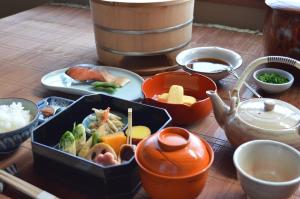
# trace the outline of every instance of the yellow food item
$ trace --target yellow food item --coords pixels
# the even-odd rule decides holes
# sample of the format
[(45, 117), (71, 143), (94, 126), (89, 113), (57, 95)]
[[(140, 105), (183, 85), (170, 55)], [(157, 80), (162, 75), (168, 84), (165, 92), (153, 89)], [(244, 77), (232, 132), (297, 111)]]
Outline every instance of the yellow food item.
[(158, 101), (163, 102), (175, 104), (184, 104), (190, 106), (196, 102), (196, 98), (191, 96), (185, 95), (183, 93), (183, 87), (181, 86), (176, 85), (172, 85), (170, 88), (169, 93), (164, 93), (160, 95), (158, 95)]
[(78, 156), (85, 158), (88, 154), (90, 149), (92, 146), (92, 136), (90, 136), (90, 137), (87, 141), (83, 146), (80, 151), (79, 150)]
[[(133, 143), (136, 144), (140, 141), (147, 137), (151, 135), (151, 131), (148, 127), (144, 126), (132, 126), (132, 131), (131, 135)], [(129, 136), (129, 133), (127, 128), (126, 132), (126, 136)]]
[(196, 102), (196, 98), (192, 97), (193, 96), (184, 95), (183, 100), (183, 104), (190, 106)]
[(182, 86), (174, 85), (172, 85), (169, 90), (168, 96), (167, 103), (178, 104), (182, 104), (183, 102), (184, 90)]
[(120, 149), (121, 145), (126, 144), (126, 137), (123, 132), (117, 132), (119, 133), (110, 134), (102, 136), (100, 137), (101, 141), (109, 145), (113, 148), (117, 155), (119, 154)]
[(160, 95), (158, 95), (158, 101), (165, 102), (167, 102), (168, 98), (168, 93), (164, 93)]

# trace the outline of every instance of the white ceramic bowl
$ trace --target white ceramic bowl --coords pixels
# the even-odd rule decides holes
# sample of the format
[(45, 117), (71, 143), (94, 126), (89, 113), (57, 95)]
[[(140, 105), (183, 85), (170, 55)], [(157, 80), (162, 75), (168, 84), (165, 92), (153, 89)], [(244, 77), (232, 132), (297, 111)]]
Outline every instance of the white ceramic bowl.
[(187, 64), (191, 62), (192, 60), (204, 58), (212, 58), (221, 60), (229, 64), (232, 69), (234, 70), (241, 66), (242, 62), (242, 60), (241, 56), (237, 53), (231, 50), (219, 47), (211, 46), (213, 47), (200, 47), (188, 49), (181, 52), (176, 56), (176, 62), (186, 71), (192, 73), (198, 73), (206, 76), (216, 81), (224, 78), (230, 74), (227, 70), (223, 69), (225, 70), (214, 72), (202, 72), (195, 70), (194, 70), (189, 67), (187, 67)]
[(234, 164), (237, 170), (238, 178), (244, 191), (252, 199), (286, 199), (292, 195), (298, 188), (300, 181), (300, 152), (290, 146), (277, 141), (265, 140), (254, 140), (240, 145), (236, 150), (233, 157)]
[[(284, 91), (290, 88), (292, 85), (294, 81), (294, 78), (292, 74), (286, 71), (274, 68), (264, 68), (259, 70), (258, 70), (253, 73), (253, 77), (260, 88), (264, 90), (265, 92), (270, 93), (279, 93)], [(258, 78), (259, 75), (265, 72), (275, 72), (289, 79), (289, 82), (282, 84), (277, 84), (267, 83), (260, 80)]]
[(0, 105), (10, 105), (14, 102), (18, 103), (19, 102), (21, 103), (24, 108), (24, 110), (30, 110), (31, 120), (27, 125), (11, 131), (0, 133), (0, 155), (8, 154), (14, 151), (26, 140), (30, 137), (33, 130), (37, 125), (38, 123), (39, 111), (37, 105), (33, 102), (29, 100), (20, 98), (0, 98)]

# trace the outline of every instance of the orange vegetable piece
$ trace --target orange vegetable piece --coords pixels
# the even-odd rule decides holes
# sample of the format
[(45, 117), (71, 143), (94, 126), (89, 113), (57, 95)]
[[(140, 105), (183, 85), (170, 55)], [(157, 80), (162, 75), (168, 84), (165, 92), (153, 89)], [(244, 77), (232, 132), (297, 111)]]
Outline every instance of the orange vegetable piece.
[(101, 137), (101, 141), (105, 143), (110, 145), (113, 148), (117, 155), (119, 154), (121, 145), (126, 144), (126, 137), (123, 132), (117, 132), (119, 133), (109, 134)]
[(102, 124), (103, 123), (107, 122), (108, 118), (109, 120), (110, 107), (106, 108), (108, 109), (105, 109), (101, 119)]

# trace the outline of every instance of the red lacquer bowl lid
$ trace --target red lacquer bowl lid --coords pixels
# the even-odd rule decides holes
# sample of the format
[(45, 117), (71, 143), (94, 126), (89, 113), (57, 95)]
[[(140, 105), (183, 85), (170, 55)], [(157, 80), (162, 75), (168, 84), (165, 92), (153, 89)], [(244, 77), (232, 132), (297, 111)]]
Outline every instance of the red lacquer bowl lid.
[(162, 130), (154, 134), (148, 138), (142, 141), (138, 146), (136, 152), (136, 157), (138, 164), (147, 170), (158, 175), (172, 177), (182, 177), (194, 175), (204, 170), (209, 167), (213, 159), (213, 153), (211, 148), (207, 142), (201, 139), (195, 135), (182, 128), (176, 127), (170, 127)]

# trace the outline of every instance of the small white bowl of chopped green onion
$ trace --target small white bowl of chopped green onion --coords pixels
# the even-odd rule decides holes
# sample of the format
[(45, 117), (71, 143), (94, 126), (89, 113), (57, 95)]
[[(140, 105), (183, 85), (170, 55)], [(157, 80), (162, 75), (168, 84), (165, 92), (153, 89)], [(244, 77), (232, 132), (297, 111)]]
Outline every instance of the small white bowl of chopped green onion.
[(268, 93), (279, 93), (285, 91), (291, 87), (294, 81), (294, 78), (292, 74), (286, 71), (274, 68), (264, 68), (259, 70), (258, 70), (253, 73), (253, 76), (256, 82), (261, 89)]

